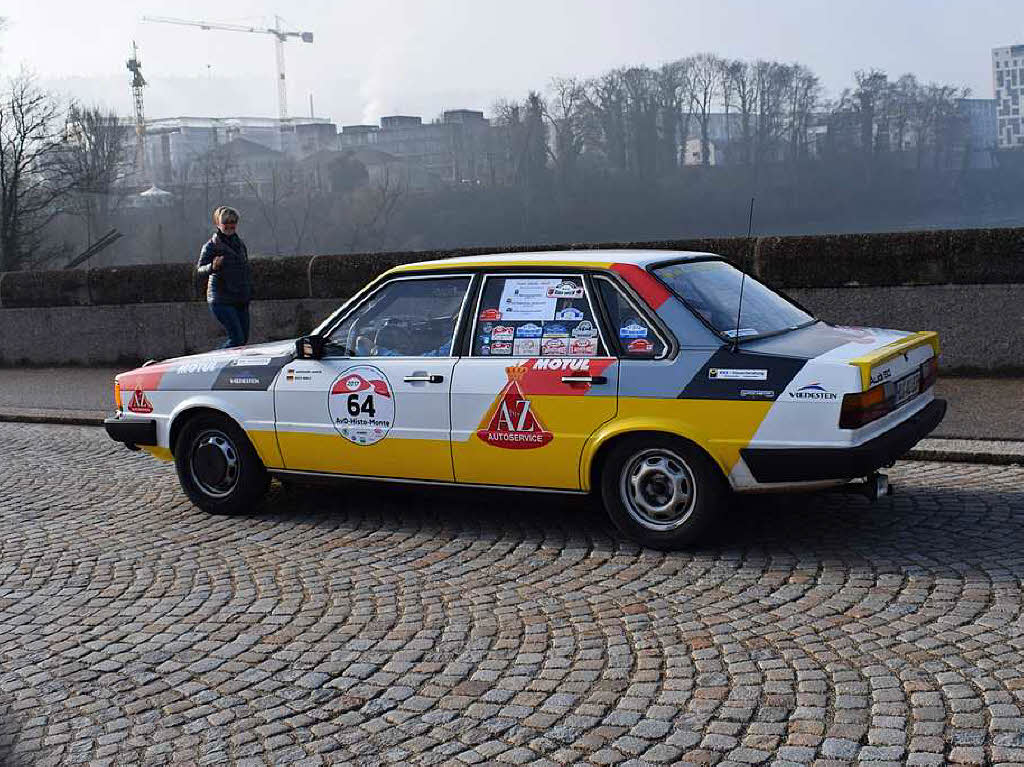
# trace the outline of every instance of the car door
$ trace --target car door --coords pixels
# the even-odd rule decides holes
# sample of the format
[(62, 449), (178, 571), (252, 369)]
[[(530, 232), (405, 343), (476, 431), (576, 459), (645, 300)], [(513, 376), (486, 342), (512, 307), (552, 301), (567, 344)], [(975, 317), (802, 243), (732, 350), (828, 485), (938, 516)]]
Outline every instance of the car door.
[(483, 280), (471, 327), (470, 354), (456, 362), (452, 384), (452, 449), (456, 481), (463, 483), (566, 489), (580, 489), (580, 458), (585, 441), (602, 424), (615, 417), (617, 405), (617, 360), (610, 355), (582, 274), (523, 273), (519, 274), (489, 274)]
[(469, 275), (438, 275), (398, 278), (384, 283), (325, 333), (324, 357), (319, 360), (298, 359), (284, 370), (275, 389), (277, 437), (285, 467), (289, 470), (388, 478), (452, 481), (449, 392), (455, 360), (454, 339), (471, 280)]

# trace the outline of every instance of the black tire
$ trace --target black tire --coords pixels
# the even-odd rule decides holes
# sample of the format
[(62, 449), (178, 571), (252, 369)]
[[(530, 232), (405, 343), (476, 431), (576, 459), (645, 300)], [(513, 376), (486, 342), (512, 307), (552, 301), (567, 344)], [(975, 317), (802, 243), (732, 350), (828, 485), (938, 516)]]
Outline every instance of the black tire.
[(726, 510), (729, 488), (720, 468), (700, 449), (684, 440), (658, 435), (630, 437), (613, 446), (602, 466), (599, 481), (603, 503), (612, 521), (625, 536), (647, 547), (664, 550), (677, 549), (697, 541)]
[(228, 417), (212, 413), (204, 413), (193, 417), (182, 427), (175, 444), (174, 457), (180, 484), (194, 505), (210, 513), (228, 515), (248, 513), (256, 507), (268, 490), (270, 479), (263, 464), (244, 431)]

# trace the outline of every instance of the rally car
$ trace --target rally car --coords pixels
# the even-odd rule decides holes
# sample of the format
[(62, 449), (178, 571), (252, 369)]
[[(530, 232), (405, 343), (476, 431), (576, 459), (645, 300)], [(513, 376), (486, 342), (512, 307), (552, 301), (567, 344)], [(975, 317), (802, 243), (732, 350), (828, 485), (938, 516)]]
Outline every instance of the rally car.
[(105, 422), (111, 438), (175, 463), (182, 487), (194, 504), (210, 512), (237, 514), (257, 504), (273, 475), (279, 479), (352, 478), (595, 494), (623, 534), (652, 547), (673, 548), (694, 540), (719, 513), (730, 492), (819, 489), (852, 483), (876, 488), (885, 483), (877, 469), (890, 465), (938, 425), (947, 405), (933, 396), (939, 346), (935, 332), (910, 332), (830, 325), (713, 253), (596, 250), (467, 257), (402, 265), (385, 273), (334, 312), (311, 334), (295, 340), (206, 353), (146, 365), (116, 377), (117, 414)]

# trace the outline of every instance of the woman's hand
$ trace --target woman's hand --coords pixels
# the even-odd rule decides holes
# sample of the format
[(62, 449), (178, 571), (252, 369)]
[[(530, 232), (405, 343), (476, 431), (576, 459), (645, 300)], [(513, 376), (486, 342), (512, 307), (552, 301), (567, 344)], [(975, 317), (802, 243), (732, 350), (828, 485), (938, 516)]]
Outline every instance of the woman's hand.
[(211, 270), (215, 272), (219, 271), (224, 258), (223, 256), (216, 256), (213, 260), (211, 266)]

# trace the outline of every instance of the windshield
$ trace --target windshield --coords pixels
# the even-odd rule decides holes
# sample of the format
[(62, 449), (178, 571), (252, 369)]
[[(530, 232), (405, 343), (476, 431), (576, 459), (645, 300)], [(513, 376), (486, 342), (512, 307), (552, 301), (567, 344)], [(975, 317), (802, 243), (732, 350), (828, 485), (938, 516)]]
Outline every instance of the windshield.
[(812, 316), (753, 278), (748, 277), (743, 287), (742, 315), (736, 323), (742, 272), (725, 261), (709, 260), (671, 264), (654, 268), (653, 272), (709, 324), (719, 333), (731, 339), (736, 336), (738, 326), (740, 339), (756, 337), (792, 329), (815, 321)]

